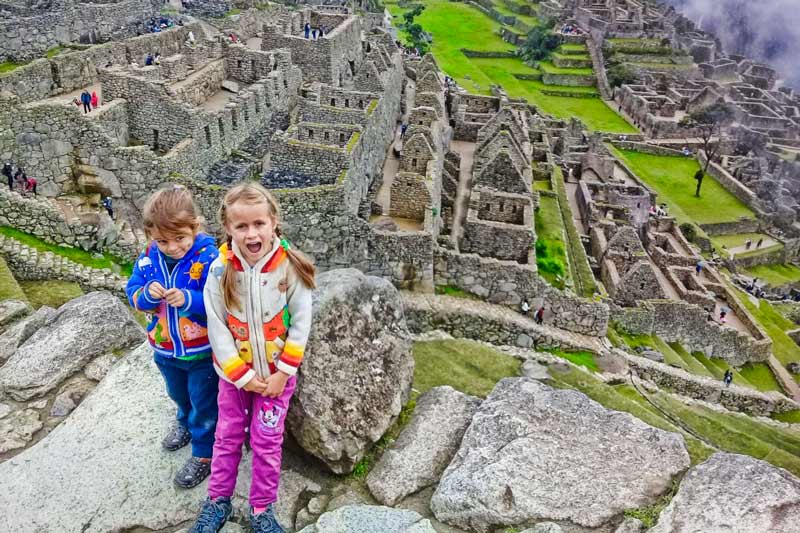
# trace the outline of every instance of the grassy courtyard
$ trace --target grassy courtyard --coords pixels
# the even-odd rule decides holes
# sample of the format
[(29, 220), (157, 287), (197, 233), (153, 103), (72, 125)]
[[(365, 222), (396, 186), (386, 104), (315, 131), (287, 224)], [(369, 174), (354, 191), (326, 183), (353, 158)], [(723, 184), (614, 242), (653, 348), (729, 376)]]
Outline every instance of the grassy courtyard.
[(756, 277), (772, 286), (778, 286), (790, 283), (794, 283), (800, 281), (800, 267), (790, 264), (778, 264), (774, 265), (759, 265), (746, 269), (746, 274)]
[(562, 218), (557, 198), (541, 195), (539, 207), (535, 212), (535, 225), (537, 238), (536, 243), (536, 255), (538, 271), (550, 284), (558, 288), (563, 288), (565, 279), (569, 272), (564, 244), (565, 240)]
[[(555, 90), (583, 96), (594, 96), (598, 94), (594, 87), (549, 86), (534, 80), (518, 80), (513, 74), (538, 74), (537, 70), (526, 64), (520, 58), (471, 58), (464, 55), (460, 49), (500, 52), (513, 52), (515, 47), (501, 39), (498, 32), (502, 25), (485, 14), (468, 4), (441, 0), (427, 0), (422, 3), (427, 7), (416, 20), (433, 38), (432, 51), (441, 68), (471, 93), (489, 95), (491, 85), (501, 85), (512, 98), (523, 98), (543, 111), (558, 118), (578, 117), (592, 130), (620, 133), (635, 133), (639, 131), (610, 108), (598, 97), (582, 97), (556, 96), (545, 94), (543, 90)], [(401, 25), (403, 9), (395, 2), (386, 2), (386, 6), (394, 17), (394, 25)], [(560, 51), (586, 53), (585, 45), (563, 45)], [(565, 69), (586, 73), (591, 74), (591, 69)]]
[(737, 221), (740, 217), (755, 218), (753, 211), (726, 190), (712, 177), (707, 175), (703, 180), (700, 199), (695, 196), (696, 182), (693, 178), (696, 171), (700, 169), (699, 164), (695, 159), (679, 156), (663, 156), (625, 150), (619, 150), (608, 144), (612, 152), (625, 162), (636, 174), (641, 179), (658, 194), (658, 201), (668, 203), (669, 213), (680, 222), (694, 222), (698, 224), (706, 224)]

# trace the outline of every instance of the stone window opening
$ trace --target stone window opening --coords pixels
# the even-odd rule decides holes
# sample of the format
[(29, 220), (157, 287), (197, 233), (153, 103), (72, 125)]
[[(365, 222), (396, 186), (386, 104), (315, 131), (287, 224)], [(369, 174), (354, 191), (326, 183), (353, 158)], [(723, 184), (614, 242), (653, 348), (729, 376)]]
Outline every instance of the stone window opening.
[(210, 127), (209, 126), (205, 126), (204, 128), (206, 143), (208, 147), (211, 147), (212, 143)]
[(231, 118), (232, 124), (232, 129), (237, 131), (238, 127), (238, 121), (237, 112), (236, 110), (232, 110)]
[(261, 109), (260, 100), (257, 96), (254, 101), (255, 105), (255, 110), (256, 114), (260, 114), (261, 113)]
[(489, 211), (491, 209), (491, 205), (488, 203), (486, 203), (485, 206), (485, 210)]
[(237, 68), (240, 69), (242, 68), (242, 60), (237, 60)]
[(251, 70), (254, 77), (255, 77), (256, 69), (256, 61), (255, 59), (251, 59)]
[(159, 132), (157, 129), (153, 129), (153, 150), (159, 150)]
[(345, 135), (344, 133), (340, 133), (339, 136), (339, 142), (342, 143), (345, 141)]
[(288, 88), (288, 82), (284, 77), (283, 83), (285, 88)]
[(416, 158), (412, 158), (412, 167), (415, 168), (417, 167), (417, 160)]
[(363, 109), (364, 108), (363, 101), (364, 100), (359, 100), (358, 105), (359, 109)]
[(272, 71), (276, 71), (278, 66), (277, 63), (273, 63), (272, 67)]
[(345, 107), (348, 108), (350, 107), (350, 103), (349, 99), (345, 99)]
[(311, 140), (315, 139), (314, 138), (314, 131), (311, 129), (309, 129), (308, 132), (308, 138)]
[(505, 206), (504, 202), (501, 201), (500, 204), (500, 212), (504, 212), (505, 210)]
[(249, 120), (249, 113), (247, 108), (246, 107), (243, 109), (243, 113), (244, 123), (246, 124)]
[(327, 132), (324, 132), (324, 140), (329, 140), (329, 132), (325, 131)]
[(336, 107), (336, 100), (335, 98), (331, 98), (330, 105), (334, 107)]
[(224, 122), (222, 117), (218, 117), (218, 125), (221, 141), (224, 137), (225, 132), (224, 127)]

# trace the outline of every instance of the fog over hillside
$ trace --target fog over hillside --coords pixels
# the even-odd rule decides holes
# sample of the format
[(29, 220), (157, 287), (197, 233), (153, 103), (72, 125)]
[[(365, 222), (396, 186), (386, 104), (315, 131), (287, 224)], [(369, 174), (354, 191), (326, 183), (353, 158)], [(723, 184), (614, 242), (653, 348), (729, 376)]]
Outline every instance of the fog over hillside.
[(726, 52), (742, 54), (774, 65), (789, 84), (800, 90), (800, 0), (664, 0), (669, 4), (674, 6), (703, 29), (714, 33), (721, 41)]

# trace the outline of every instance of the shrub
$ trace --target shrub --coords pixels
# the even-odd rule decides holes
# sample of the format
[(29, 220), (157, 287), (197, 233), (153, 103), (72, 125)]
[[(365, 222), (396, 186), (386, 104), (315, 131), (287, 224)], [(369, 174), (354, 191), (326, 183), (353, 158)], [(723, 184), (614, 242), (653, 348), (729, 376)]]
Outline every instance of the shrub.
[(679, 228), (681, 232), (688, 241), (693, 242), (697, 235), (697, 228), (691, 223), (685, 222), (680, 224)]

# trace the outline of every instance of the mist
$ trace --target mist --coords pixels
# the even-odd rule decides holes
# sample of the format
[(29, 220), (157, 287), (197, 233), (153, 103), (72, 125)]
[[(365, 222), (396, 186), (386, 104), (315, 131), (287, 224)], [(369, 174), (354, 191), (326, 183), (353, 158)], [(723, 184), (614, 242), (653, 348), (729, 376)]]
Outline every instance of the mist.
[(785, 80), (785, 84), (800, 90), (800, 0), (663, 0), (668, 4), (672, 5), (700, 28), (714, 34), (721, 42), (725, 52), (744, 55), (758, 61), (770, 64), (779, 71), (779, 77)]

